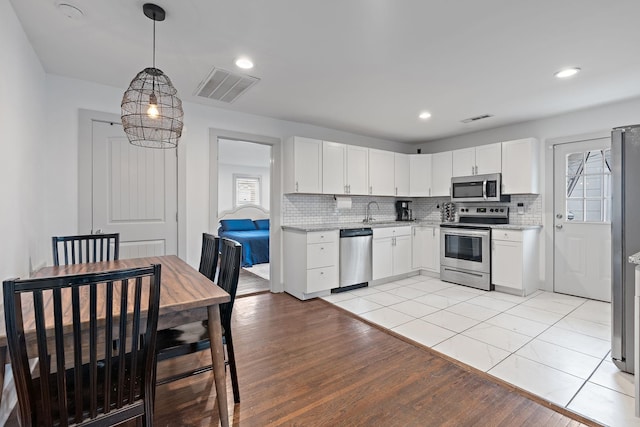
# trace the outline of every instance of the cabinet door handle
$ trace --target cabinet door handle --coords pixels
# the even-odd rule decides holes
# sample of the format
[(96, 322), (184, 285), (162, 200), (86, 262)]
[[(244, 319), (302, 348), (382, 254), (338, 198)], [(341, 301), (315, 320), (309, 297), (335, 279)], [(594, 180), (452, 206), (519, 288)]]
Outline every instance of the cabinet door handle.
[(398, 189), (399, 188), (395, 187), (395, 195), (399, 194), (398, 193)]
[(372, 192), (372, 186), (370, 186), (369, 189), (369, 193), (371, 196)]
[(350, 186), (351, 188), (350, 184), (346, 187), (348, 187), (348, 191), (349, 195), (351, 193), (351, 189)]
[(428, 193), (429, 196), (431, 196), (431, 188), (429, 188)]
[(471, 167), (472, 171), (471, 169), (471, 175), (474, 175), (474, 166)]
[(299, 191), (298, 188), (298, 182), (296, 181), (295, 187), (295, 191), (298, 192)]

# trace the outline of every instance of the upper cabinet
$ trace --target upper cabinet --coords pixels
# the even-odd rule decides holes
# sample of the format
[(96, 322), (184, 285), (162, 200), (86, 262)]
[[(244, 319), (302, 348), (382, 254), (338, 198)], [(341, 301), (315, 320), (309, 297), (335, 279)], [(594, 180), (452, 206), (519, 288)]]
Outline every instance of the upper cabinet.
[(502, 150), (501, 143), (494, 143), (471, 148), (455, 150), (452, 153), (452, 176), (456, 177), (461, 176), (466, 176), (482, 174), (497, 173), (501, 173), (502, 159)]
[(346, 152), (347, 146), (344, 144), (326, 141), (322, 141), (322, 157), (323, 161), (322, 180), (322, 192), (329, 194), (348, 194), (348, 189), (346, 182)]
[(369, 149), (369, 194), (381, 196), (395, 196), (395, 169), (394, 171), (395, 158), (393, 152), (374, 149)]
[(394, 171), (395, 193), (396, 196), (408, 197), (410, 190), (410, 160), (409, 155), (400, 153), (394, 153)]
[(347, 167), (346, 172), (347, 182), (346, 180), (348, 194), (359, 195), (368, 195), (369, 164), (369, 149), (365, 147), (347, 145), (346, 151)]
[(436, 153), (432, 154), (432, 179), (431, 196), (450, 196), (450, 190), (452, 174), (452, 151)]
[(533, 138), (526, 138), (524, 139), (502, 142), (502, 194), (539, 194), (539, 143), (537, 139)]
[(409, 184), (409, 194), (413, 197), (426, 197), (431, 196), (432, 176), (432, 154), (413, 154), (409, 156), (409, 171), (410, 175)]
[(284, 148), (285, 155), (284, 170), (284, 193), (322, 193), (322, 157), (323, 145), (321, 140), (296, 136), (288, 140)]

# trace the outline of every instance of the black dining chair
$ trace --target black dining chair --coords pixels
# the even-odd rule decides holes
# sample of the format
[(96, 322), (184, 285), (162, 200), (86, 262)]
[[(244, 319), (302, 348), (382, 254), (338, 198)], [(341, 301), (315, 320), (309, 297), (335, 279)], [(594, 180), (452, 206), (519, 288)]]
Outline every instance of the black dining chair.
[(114, 233), (110, 234), (92, 234), (88, 235), (56, 236), (52, 237), (53, 262), (56, 267), (61, 264), (61, 255), (63, 255), (62, 264), (64, 265), (115, 260), (119, 260), (119, 233)]
[[(217, 284), (229, 294), (231, 298), (229, 302), (220, 305), (220, 313), (223, 332), (223, 341), (226, 345), (227, 355), (227, 363), (230, 369), (234, 398), (235, 403), (240, 403), (239, 389), (231, 326), (231, 319), (238, 283), (242, 252), (242, 247), (239, 243), (222, 237), (221, 242), (220, 266)], [(194, 322), (172, 328), (158, 331), (158, 362), (205, 350), (210, 349), (209, 333), (205, 322)], [(157, 386), (187, 377), (212, 370), (212, 366), (208, 365), (197, 369), (180, 373), (167, 378), (157, 380)], [(215, 271), (215, 267), (208, 266), (205, 271)], [(205, 254), (203, 237), (203, 257)], [(208, 262), (213, 262), (213, 257), (210, 257)]]
[[(8, 345), (19, 404), (19, 418), (22, 426), (89, 426), (110, 426), (134, 419), (147, 426), (153, 425), (153, 400), (155, 383), (156, 339), (159, 309), (161, 265), (96, 273), (18, 280), (4, 281), (4, 306)], [(118, 351), (114, 352), (110, 343), (115, 335), (126, 345), (121, 345)], [(37, 375), (32, 374), (29, 367), (29, 359), (38, 357)]]
[(218, 267), (220, 238), (208, 233), (203, 233), (202, 238), (202, 247), (199, 268), (199, 272), (204, 275), (212, 281), (215, 282), (215, 277)]

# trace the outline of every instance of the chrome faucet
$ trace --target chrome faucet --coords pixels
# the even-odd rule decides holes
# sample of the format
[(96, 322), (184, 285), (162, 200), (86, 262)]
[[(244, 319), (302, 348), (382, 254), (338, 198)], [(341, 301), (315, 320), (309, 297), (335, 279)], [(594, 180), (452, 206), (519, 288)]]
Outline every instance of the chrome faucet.
[(373, 221), (374, 220), (371, 216), (371, 214), (370, 209), (372, 204), (375, 204), (379, 212), (379, 206), (377, 202), (375, 201), (371, 201), (367, 204), (366, 209), (365, 219), (363, 221), (363, 223), (369, 223)]

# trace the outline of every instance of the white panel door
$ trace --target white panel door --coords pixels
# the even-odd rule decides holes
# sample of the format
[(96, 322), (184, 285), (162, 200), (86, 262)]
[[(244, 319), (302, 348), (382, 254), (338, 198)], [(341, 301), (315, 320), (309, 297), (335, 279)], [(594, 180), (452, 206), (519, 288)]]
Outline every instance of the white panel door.
[(610, 138), (596, 139), (554, 146), (554, 288), (556, 292), (579, 296), (608, 302), (611, 298), (611, 240), (610, 207), (611, 196), (610, 151)]
[(92, 232), (120, 233), (120, 258), (130, 258), (161, 255), (177, 255), (177, 158), (175, 149), (154, 149), (138, 147), (130, 144), (123, 131), (121, 124), (93, 121), (92, 152)]
[(322, 192), (326, 194), (346, 194), (346, 182), (345, 178), (346, 164), (346, 145), (333, 142), (323, 141), (322, 155), (323, 161), (322, 186)]
[(475, 154), (476, 174), (481, 174), (500, 173), (502, 170), (502, 143), (494, 143), (492, 144), (488, 144), (475, 147)]
[(369, 159), (369, 149), (365, 147), (347, 145), (347, 179), (348, 193), (355, 195), (368, 195)]

